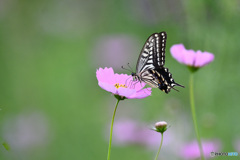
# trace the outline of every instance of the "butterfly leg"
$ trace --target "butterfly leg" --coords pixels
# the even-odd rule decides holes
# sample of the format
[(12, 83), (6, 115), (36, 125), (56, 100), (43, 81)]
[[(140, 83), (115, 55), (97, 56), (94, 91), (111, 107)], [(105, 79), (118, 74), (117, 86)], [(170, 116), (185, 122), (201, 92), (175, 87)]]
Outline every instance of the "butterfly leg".
[[(134, 90), (136, 84), (138, 83), (142, 84), (141, 83), (140, 81), (136, 81), (136, 82), (131, 84), (134, 84), (132, 85), (133, 87)], [(132, 82), (134, 82), (133, 80)]]
[[(150, 92), (150, 94), (145, 92), (144, 90), (143, 90), (145, 94), (147, 94), (149, 97), (151, 94)], [(142, 88), (143, 88), (141, 81), (139, 81)], [(149, 90), (146, 88), (144, 88), (148, 90), (147, 91), (151, 92), (151, 90)], [(135, 82), (135, 84), (136, 84), (136, 83)]]
[(132, 84), (133, 80), (131, 79), (128, 84), (128, 80), (133, 77), (130, 77), (126, 79), (125, 84), (126, 86), (130, 86)]

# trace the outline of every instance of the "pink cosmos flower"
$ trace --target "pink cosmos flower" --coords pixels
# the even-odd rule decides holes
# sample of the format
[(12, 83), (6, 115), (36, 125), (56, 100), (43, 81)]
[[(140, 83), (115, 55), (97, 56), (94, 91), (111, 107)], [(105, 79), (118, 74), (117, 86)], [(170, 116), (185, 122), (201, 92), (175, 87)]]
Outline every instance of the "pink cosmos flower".
[(127, 86), (128, 85), (124, 83), (131, 81), (133, 77), (125, 74), (114, 74), (114, 72), (112, 68), (106, 68), (108, 67), (104, 68), (105, 69), (99, 68), (96, 73), (96, 74), (98, 81), (99, 86), (103, 89), (114, 94), (115, 95), (117, 95), (128, 98), (129, 99), (141, 99), (151, 95), (151, 88), (147, 88), (143, 89), (143, 87), (147, 84), (143, 83), (137, 82), (130, 83), (131, 85), (131, 87)]
[[(198, 145), (197, 141), (192, 141), (194, 142), (191, 142), (185, 145), (182, 149), (180, 153), (180, 154), (184, 159), (193, 160), (191, 159), (196, 159), (200, 157), (200, 154)], [(210, 158), (211, 151), (212, 152), (220, 152), (221, 146), (220, 142), (215, 140), (216, 141), (202, 141), (203, 152), (205, 157), (206, 158)]]
[(198, 68), (202, 67), (206, 65), (214, 60), (214, 55), (211, 53), (205, 51), (203, 52), (199, 51), (201, 50), (195, 51), (190, 49), (190, 50), (185, 49), (184, 45), (182, 44), (174, 44), (170, 49), (170, 51), (172, 55), (177, 61), (186, 65), (189, 66), (193, 67)]

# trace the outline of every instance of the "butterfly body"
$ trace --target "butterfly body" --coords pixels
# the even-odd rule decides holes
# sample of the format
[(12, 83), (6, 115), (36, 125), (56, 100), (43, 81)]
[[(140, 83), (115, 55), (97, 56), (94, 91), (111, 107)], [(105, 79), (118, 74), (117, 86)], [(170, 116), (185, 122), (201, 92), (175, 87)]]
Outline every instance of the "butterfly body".
[(176, 86), (185, 87), (181, 85), (177, 83), (176, 84), (172, 76), (172, 75), (167, 68), (164, 67), (165, 61), (165, 51), (167, 35), (166, 32), (161, 32), (159, 33), (155, 33), (150, 36), (147, 40), (139, 56), (137, 63), (136, 69), (136, 73), (132, 73), (133, 78), (141, 82), (144, 82), (154, 88), (158, 88), (166, 93), (170, 92), (171, 89), (176, 89), (172, 87)]

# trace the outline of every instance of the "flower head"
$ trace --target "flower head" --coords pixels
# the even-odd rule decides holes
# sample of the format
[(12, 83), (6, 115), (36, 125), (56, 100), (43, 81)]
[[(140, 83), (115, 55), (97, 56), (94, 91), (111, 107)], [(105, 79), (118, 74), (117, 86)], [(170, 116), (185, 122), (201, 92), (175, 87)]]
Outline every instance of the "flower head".
[(206, 65), (214, 60), (214, 55), (212, 53), (206, 52), (207, 51), (201, 52), (199, 49), (198, 51), (190, 50), (185, 49), (184, 45), (182, 44), (174, 44), (170, 49), (170, 51), (172, 55), (177, 61), (186, 65), (190, 67), (192, 67), (196, 69), (202, 67)]
[(96, 74), (98, 81), (99, 86), (103, 89), (107, 91), (112, 93), (118, 97), (126, 98), (131, 99), (141, 99), (146, 97), (150, 95), (151, 93), (151, 88), (147, 88), (143, 89), (143, 88), (146, 84), (145, 83), (135, 82), (134, 83), (132, 87), (127, 86), (126, 82), (129, 82), (129, 80), (132, 80), (132, 76), (131, 76), (124, 74), (114, 74), (114, 72), (112, 68), (106, 68), (108, 67), (104, 68), (105, 69), (99, 68), (96, 73)]
[[(185, 145), (182, 149), (180, 153), (183, 158), (186, 159), (196, 159), (200, 157), (200, 153), (199, 149), (198, 144), (196, 141), (192, 141), (194, 142), (191, 142)], [(211, 152), (217, 152), (221, 149), (221, 145), (219, 141), (202, 141), (203, 152), (205, 157), (208, 158), (210, 158)]]

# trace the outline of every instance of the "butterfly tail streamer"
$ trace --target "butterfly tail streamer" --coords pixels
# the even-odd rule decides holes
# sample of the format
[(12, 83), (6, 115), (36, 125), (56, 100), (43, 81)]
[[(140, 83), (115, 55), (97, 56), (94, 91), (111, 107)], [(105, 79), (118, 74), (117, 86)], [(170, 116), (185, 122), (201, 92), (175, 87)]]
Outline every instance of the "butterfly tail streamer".
[(184, 88), (186, 87), (177, 83), (174, 83), (175, 85), (180, 87)]

